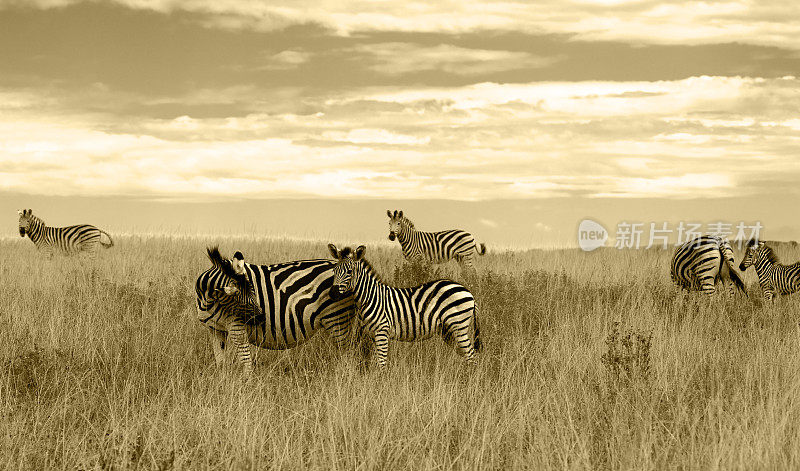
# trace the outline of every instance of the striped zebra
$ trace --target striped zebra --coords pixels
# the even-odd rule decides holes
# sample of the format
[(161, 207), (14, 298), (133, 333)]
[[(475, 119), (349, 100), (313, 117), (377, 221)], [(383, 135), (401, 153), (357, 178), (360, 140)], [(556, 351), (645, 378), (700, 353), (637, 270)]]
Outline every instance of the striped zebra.
[(474, 269), (474, 252), (483, 255), (487, 252), (484, 243), (476, 244), (473, 235), (465, 231), (456, 229), (436, 232), (425, 232), (416, 230), (413, 223), (403, 215), (403, 211), (386, 211), (389, 218), (389, 240), (394, 241), (396, 237), (406, 260), (414, 262), (426, 261), (438, 264), (454, 259), (464, 268)]
[(365, 247), (360, 245), (354, 252), (348, 247), (339, 251), (333, 243), (328, 245), (330, 252), (337, 262), (334, 271), (334, 285), (332, 291), (334, 298), (350, 292), (355, 299), (362, 329), (370, 333), (375, 343), (377, 363), (382, 368), (386, 366), (389, 340), (411, 341), (427, 339), (436, 334), (441, 334), (448, 345), (456, 347), (469, 363), (473, 363), (476, 352), (482, 349), (475, 302), (472, 294), (463, 285), (447, 280), (435, 280), (412, 288), (395, 288), (382, 283), (379, 276), (364, 257)]
[(735, 269), (735, 262), (732, 248), (727, 240), (718, 236), (704, 235), (677, 246), (671, 264), (671, 280), (680, 287), (689, 291), (700, 291), (711, 296), (715, 291), (715, 283), (721, 280), (729, 286), (730, 293), (734, 295), (736, 287), (746, 294), (745, 286)]
[(738, 268), (744, 272), (748, 267), (753, 266), (757, 274), (762, 291), (766, 300), (772, 300), (776, 294), (781, 295), (794, 293), (800, 290), (800, 261), (790, 265), (782, 265), (771, 248), (762, 241), (757, 242), (752, 240), (747, 243), (745, 253)]
[[(51, 257), (55, 251), (67, 254), (73, 254), (81, 252), (94, 253), (98, 243), (107, 249), (114, 245), (111, 237), (108, 233), (93, 226), (84, 224), (64, 227), (47, 227), (43, 220), (33, 214), (31, 209), (19, 210), (19, 232), (21, 237), (28, 236), (34, 244), (37, 249), (45, 251)], [(101, 235), (107, 236), (108, 244), (102, 241)]]
[[(307, 341), (320, 329), (327, 331), (339, 348), (352, 345), (358, 332), (353, 323), (356, 319), (354, 299), (350, 296), (335, 300), (330, 297), (335, 262), (328, 260), (302, 260), (269, 265), (257, 265), (245, 263), (242, 253), (237, 251), (232, 260), (223, 260), (217, 247), (207, 249), (213, 266), (201, 274), (196, 281), (197, 313), (200, 322), (210, 329), (217, 366), (225, 361), (226, 343), (232, 344), (240, 362), (247, 372), (252, 372), (253, 365), (248, 344), (271, 350), (289, 349)], [(242, 297), (240, 290), (248, 285), (252, 287), (252, 297)], [(222, 296), (230, 286), (234, 286), (233, 295)]]

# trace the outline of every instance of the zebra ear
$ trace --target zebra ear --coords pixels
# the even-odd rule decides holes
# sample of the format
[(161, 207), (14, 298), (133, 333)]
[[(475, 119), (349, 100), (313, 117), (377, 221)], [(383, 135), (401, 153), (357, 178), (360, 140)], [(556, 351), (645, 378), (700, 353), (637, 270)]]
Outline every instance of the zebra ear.
[(335, 259), (340, 259), (341, 257), (335, 245), (331, 243), (327, 245), (330, 253), (333, 257)]
[(23, 210), (19, 210), (17, 211), (19, 216), (22, 216), (24, 214)]
[(355, 260), (357, 260), (357, 261), (362, 259), (366, 250), (366, 246), (362, 245), (355, 250)]
[(401, 209), (398, 214), (398, 217), (401, 218), (403, 217), (403, 212)]
[(392, 218), (392, 214), (390, 209), (389, 211), (387, 208), (387, 216), (390, 218)]
[(244, 263), (243, 258), (236, 257), (237, 254), (241, 257), (241, 253), (237, 252), (232, 261), (231, 259), (231, 266), (236, 274), (241, 275), (245, 274)]

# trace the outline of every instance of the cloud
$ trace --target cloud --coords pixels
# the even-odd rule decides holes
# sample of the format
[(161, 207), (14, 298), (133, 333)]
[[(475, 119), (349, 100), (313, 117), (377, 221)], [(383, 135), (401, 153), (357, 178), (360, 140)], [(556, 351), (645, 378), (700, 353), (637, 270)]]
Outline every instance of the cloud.
[[(7, 101), (0, 102), (0, 189), (18, 191), (29, 189), (52, 194), (120, 194), (190, 196), (294, 197), (309, 196), (341, 197), (430, 198), (477, 200), (504, 198), (598, 197), (633, 198), (652, 196), (669, 199), (797, 193), (797, 127), (796, 109), (800, 106), (797, 78), (694, 77), (685, 80), (644, 82), (554, 82), (518, 84), (483, 84), (460, 87), (375, 87), (302, 96), (309, 113), (299, 114), (284, 110), (225, 117), (181, 115), (171, 119), (137, 119), (105, 113), (71, 114), (58, 108), (59, 98), (51, 95), (47, 114), (26, 91), (0, 90)], [(198, 91), (195, 99), (246, 100), (251, 88), (216, 94), (212, 90)], [(774, 96), (782, 96), (782, 106), (770, 106)]]
[(435, 46), (425, 46), (409, 43), (388, 42), (375, 44), (364, 44), (351, 48), (345, 51), (367, 56), (369, 63), (368, 67), (374, 71), (389, 75), (414, 73), (433, 70), (460, 75), (481, 75), (513, 70), (548, 67), (556, 62), (561, 58), (538, 56), (525, 52), (465, 48), (447, 44), (442, 44)]
[(309, 52), (296, 49), (287, 49), (268, 57), (265, 64), (260, 67), (264, 70), (286, 70), (293, 69), (308, 62), (313, 55)]
[(430, 143), (430, 137), (418, 137), (396, 133), (383, 129), (353, 129), (346, 133), (339, 131), (328, 131), (323, 133), (322, 138), (332, 140), (338, 142), (343, 142), (355, 144), (375, 144), (398, 145), (424, 145)]
[[(449, 1), (374, 2), (363, 0), (328, 0), (317, 2), (313, 9), (300, 0), (286, 1), (279, 4), (246, 0), (220, 2), (216, 0), (114, 0), (116, 4), (129, 8), (169, 14), (184, 12), (196, 15), (198, 21), (215, 28), (272, 31), (283, 29), (291, 25), (314, 23), (334, 29), (342, 35), (350, 35), (366, 31), (400, 31), (461, 33), (475, 31), (513, 31), (571, 35), (584, 40), (618, 40), (632, 42), (687, 44), (730, 42), (743, 42), (800, 48), (800, 24), (793, 20), (800, 15), (800, 7), (795, 1), (753, 2), (737, 0), (669, 2), (653, 1), (578, 0), (568, 1), (548, 0), (534, 4), (520, 0), (489, 2), (475, 0)], [(82, 2), (78, 0), (32, 0), (23, 4), (28, 7), (57, 8)], [(0, 7), (20, 7), (22, 1), (0, 2)]]

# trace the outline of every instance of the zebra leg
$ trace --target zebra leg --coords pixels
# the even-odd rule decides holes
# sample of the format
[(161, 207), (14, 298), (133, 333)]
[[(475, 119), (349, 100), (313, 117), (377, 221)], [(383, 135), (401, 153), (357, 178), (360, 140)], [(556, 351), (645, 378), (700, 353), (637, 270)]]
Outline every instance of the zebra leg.
[(222, 367), (226, 362), (226, 354), (225, 345), (226, 347), (227, 334), (226, 332), (222, 332), (209, 328), (211, 336), (211, 341), (214, 353), (216, 363), (217, 367)]
[(446, 344), (454, 349), (458, 349), (459, 347), (456, 342), (456, 337), (454, 333), (447, 325), (443, 325), (441, 334), (443, 339)]
[(470, 281), (475, 281), (477, 278), (477, 271), (474, 265), (474, 257), (471, 251), (468, 255), (460, 255), (456, 257), (456, 259), (461, 267), (462, 273), (465, 278)]
[(705, 294), (710, 296), (715, 293), (715, 279), (712, 277), (707, 277), (700, 280), (701, 291)]
[(774, 292), (770, 289), (768, 288), (764, 290), (764, 297), (767, 302), (772, 302), (775, 296)]
[(376, 351), (375, 353), (378, 366), (382, 369), (386, 368), (389, 344), (389, 340), (388, 331), (382, 330), (375, 333), (374, 340)]
[(728, 286), (728, 290), (731, 297), (734, 297), (736, 294), (736, 288), (734, 283), (729, 277), (724, 283)]
[[(455, 340), (455, 345), (458, 350), (465, 359), (468, 364), (475, 364), (475, 348), (470, 329), (472, 322), (464, 322), (459, 324), (445, 324), (443, 331), (444, 332)], [(450, 343), (446, 339), (445, 340), (449, 345)]]
[(228, 337), (230, 343), (236, 351), (237, 357), (245, 372), (249, 374), (253, 372), (253, 362), (251, 356), (247, 333), (245, 325), (240, 322), (233, 322), (229, 328)]

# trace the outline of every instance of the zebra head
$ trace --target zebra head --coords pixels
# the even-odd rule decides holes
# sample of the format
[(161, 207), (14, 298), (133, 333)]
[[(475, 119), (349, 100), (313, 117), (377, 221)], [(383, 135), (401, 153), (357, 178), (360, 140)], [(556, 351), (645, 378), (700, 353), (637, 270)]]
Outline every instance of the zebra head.
[(218, 304), (225, 309), (232, 309), (243, 313), (248, 317), (262, 315), (256, 292), (252, 283), (248, 278), (244, 265), (244, 259), (242, 253), (237, 251), (232, 260), (223, 259), (217, 247), (211, 247), (207, 249), (209, 259), (213, 263), (212, 276), (208, 277), (209, 282), (205, 289), (205, 296), (209, 302)]
[(331, 298), (338, 301), (345, 293), (353, 291), (354, 287), (354, 278), (353, 273), (356, 266), (363, 257), (366, 249), (364, 245), (360, 246), (353, 252), (350, 247), (346, 247), (339, 251), (334, 244), (329, 244), (328, 247), (332, 256), (337, 260), (334, 270), (334, 280), (331, 289)]
[(761, 251), (765, 246), (765, 242), (751, 239), (751, 240), (747, 242), (744, 255), (739, 267), (740, 271), (745, 271), (749, 266), (753, 265), (758, 256)]
[(389, 233), (388, 237), (390, 241), (394, 241), (397, 235), (401, 229), (401, 221), (403, 218), (403, 210), (399, 211), (395, 210), (393, 213), (389, 210), (387, 210), (387, 214), (390, 219), (389, 224)]
[(19, 220), (19, 232), (21, 237), (25, 237), (26, 232), (30, 232), (30, 228), (32, 215), (32, 209), (24, 209), (22, 210), (18, 210)]

